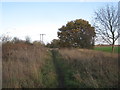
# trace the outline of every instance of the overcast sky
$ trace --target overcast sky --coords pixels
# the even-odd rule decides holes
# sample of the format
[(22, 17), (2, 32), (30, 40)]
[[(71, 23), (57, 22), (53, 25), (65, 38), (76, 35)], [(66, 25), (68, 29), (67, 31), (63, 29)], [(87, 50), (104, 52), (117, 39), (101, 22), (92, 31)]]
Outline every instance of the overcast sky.
[[(15, 36), (20, 38), (24, 40), (25, 36), (30, 36), (32, 41), (36, 40), (40, 40), (40, 35), (38, 34), (46, 34), (44, 37), (44, 41), (45, 43), (49, 42), (54, 39), (57, 39), (57, 33), (58, 29), (62, 27), (62, 25), (64, 25), (69, 21), (79, 19), (83, 19), (89, 21), (92, 25), (92, 20), (94, 16), (94, 11), (106, 5), (106, 4), (110, 4), (117, 5), (118, 2), (4, 2), (0, 3), (0, 10), (2, 10), (0, 13), (0, 17), (2, 14), (2, 18), (0, 18), (2, 22), (0, 31), (0, 35), (2, 34), (6, 34), (10, 36), (15, 37)], [(2, 7), (1, 5), (2, 3)]]

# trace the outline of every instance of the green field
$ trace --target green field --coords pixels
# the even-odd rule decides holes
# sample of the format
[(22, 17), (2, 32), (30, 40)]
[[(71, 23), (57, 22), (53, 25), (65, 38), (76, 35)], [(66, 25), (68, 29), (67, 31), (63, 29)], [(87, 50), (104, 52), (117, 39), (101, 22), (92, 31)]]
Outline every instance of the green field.
[[(97, 46), (99, 47), (95, 47), (94, 50), (96, 50), (108, 52), (112, 52), (112, 47), (110, 46)], [(114, 49), (114, 53), (120, 53), (120, 46), (115, 46)]]

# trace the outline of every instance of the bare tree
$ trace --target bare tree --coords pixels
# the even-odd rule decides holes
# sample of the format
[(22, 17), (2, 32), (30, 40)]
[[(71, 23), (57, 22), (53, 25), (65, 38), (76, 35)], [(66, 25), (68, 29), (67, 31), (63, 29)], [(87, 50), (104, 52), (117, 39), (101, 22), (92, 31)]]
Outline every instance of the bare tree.
[[(120, 0), (118, 3), (118, 23), (119, 27), (117, 28), (119, 28), (118, 32), (120, 33)], [(120, 41), (119, 43), (120, 39), (119, 37), (118, 40), (118, 44), (120, 44)]]
[(119, 28), (118, 21), (118, 8), (111, 5), (107, 5), (103, 8), (102, 8), (95, 12), (95, 21), (96, 33), (100, 36), (101, 36), (104, 41), (110, 45), (112, 45), (112, 53), (114, 50), (114, 45), (118, 38), (119, 38), (120, 34), (118, 31), (120, 30)]

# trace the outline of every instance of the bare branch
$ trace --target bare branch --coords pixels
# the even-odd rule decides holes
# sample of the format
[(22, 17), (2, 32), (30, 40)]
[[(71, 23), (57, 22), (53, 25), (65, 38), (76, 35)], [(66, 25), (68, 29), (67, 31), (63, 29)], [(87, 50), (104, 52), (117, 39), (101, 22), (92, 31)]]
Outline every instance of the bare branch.
[(107, 5), (105, 8), (99, 9), (99, 10), (95, 12), (95, 18), (96, 22), (95, 25), (97, 34), (101, 36), (103, 40), (109, 44), (114, 44), (116, 40), (120, 37), (120, 34), (116, 32), (118, 32), (118, 11), (116, 7)]

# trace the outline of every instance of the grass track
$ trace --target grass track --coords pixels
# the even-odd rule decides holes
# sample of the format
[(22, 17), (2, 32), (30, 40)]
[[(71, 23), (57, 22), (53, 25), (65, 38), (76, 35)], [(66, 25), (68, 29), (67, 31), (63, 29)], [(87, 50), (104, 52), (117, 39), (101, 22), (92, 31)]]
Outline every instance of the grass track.
[(64, 77), (63, 72), (60, 65), (59, 64), (56, 59), (58, 59), (58, 51), (54, 50), (50, 51), (52, 52), (53, 62), (56, 69), (56, 73), (58, 77), (58, 88), (64, 88), (65, 86), (64, 81)]

